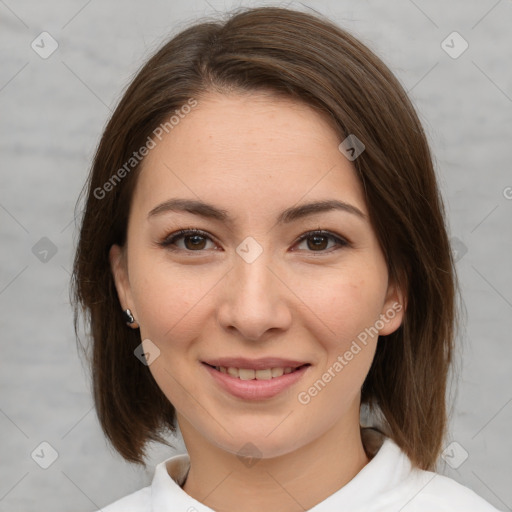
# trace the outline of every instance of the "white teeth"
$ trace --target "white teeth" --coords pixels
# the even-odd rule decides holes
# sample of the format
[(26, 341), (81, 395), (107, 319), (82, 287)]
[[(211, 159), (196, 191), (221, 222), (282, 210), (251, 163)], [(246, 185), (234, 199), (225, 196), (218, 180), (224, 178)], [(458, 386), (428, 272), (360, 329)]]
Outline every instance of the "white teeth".
[(284, 371), (284, 369), (282, 368), (273, 368), (272, 367), (271, 372), (272, 377), (279, 377), (283, 375)]
[[(250, 380), (255, 378), (255, 371), (252, 369), (238, 369), (238, 375), (241, 380)], [(232, 369), (230, 368), (229, 367), (228, 371)]]
[(263, 370), (259, 370), (255, 371), (255, 376), (257, 380), (268, 380), (272, 379), (272, 370), (270, 369), (265, 369)]
[(227, 368), (227, 373), (232, 376), (235, 377), (239, 377), (239, 373), (237, 368), (236, 368), (231, 367)]
[(229, 367), (216, 366), (215, 369), (221, 372), (240, 379), (243, 380), (269, 380), (273, 378), (279, 377), (285, 374), (291, 373), (294, 369), (291, 367), (279, 368), (279, 367), (260, 370), (248, 369)]

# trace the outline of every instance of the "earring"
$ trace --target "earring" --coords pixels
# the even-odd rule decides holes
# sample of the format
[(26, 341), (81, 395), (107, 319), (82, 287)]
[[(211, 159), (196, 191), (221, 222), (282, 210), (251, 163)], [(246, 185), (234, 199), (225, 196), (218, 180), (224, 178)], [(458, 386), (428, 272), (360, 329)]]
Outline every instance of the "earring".
[(134, 329), (138, 329), (139, 325), (135, 320), (130, 310), (131, 309), (127, 309), (123, 311), (125, 317), (126, 323), (128, 326)]

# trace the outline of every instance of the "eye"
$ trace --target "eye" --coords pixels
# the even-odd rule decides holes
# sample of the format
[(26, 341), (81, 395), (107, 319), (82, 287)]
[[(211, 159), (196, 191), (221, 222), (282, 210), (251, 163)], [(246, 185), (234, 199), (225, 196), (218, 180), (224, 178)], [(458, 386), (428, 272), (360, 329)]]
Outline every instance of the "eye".
[[(318, 230), (306, 233), (300, 237), (298, 242), (306, 242), (307, 248), (312, 250), (309, 252), (333, 252), (331, 251), (326, 251), (326, 249), (331, 249), (336, 246), (340, 247), (344, 247), (350, 244), (342, 238), (327, 231), (322, 230)], [(329, 241), (334, 241), (334, 244), (328, 247)]]
[[(208, 240), (213, 243), (212, 239), (206, 232), (196, 229), (189, 228), (180, 230), (168, 236), (157, 244), (170, 250), (179, 250), (189, 252), (200, 252), (207, 249)], [(316, 230), (304, 234), (300, 237), (295, 245), (306, 242), (309, 252), (333, 252), (325, 249), (331, 249), (336, 246), (343, 247), (351, 245), (346, 240), (334, 234), (324, 230)], [(184, 241), (181, 247), (179, 241)], [(334, 243), (329, 247), (329, 241)]]
[[(160, 242), (159, 243), (160, 246), (173, 250), (181, 250), (191, 252), (199, 252), (205, 249), (206, 241), (208, 240), (212, 241), (210, 237), (203, 231), (195, 229), (182, 229), (170, 235)], [(184, 246), (178, 246), (177, 241), (182, 240), (184, 241)]]

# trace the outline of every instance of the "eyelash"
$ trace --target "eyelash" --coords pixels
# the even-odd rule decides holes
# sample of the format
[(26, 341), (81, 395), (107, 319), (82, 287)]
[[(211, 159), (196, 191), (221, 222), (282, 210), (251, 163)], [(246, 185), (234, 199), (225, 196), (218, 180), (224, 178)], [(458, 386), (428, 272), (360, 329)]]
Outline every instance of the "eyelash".
[[(187, 236), (197, 235), (210, 240), (213, 242), (212, 238), (204, 231), (192, 228), (188, 228), (186, 229), (182, 229), (168, 236), (157, 244), (158, 245), (172, 251), (180, 251), (190, 253), (196, 252), (201, 253), (207, 249), (201, 249), (197, 251), (173, 247), (176, 241)], [(298, 244), (303, 241), (316, 236), (325, 237), (335, 241), (339, 248), (347, 247), (351, 245), (347, 240), (328, 231), (324, 230), (313, 230), (305, 233), (298, 238), (294, 245)], [(307, 251), (307, 252), (324, 254), (332, 252), (333, 247), (329, 250), (313, 251)]]

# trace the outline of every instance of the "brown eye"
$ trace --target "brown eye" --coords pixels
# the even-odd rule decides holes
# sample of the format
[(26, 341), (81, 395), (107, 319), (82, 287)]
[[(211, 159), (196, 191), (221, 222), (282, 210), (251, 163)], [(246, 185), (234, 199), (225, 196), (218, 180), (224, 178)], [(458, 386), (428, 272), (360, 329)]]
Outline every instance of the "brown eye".
[[(191, 236), (186, 236), (182, 237), (185, 242), (185, 247), (192, 250), (197, 249), (203, 249), (205, 245), (205, 238), (199, 235), (189, 235)], [(189, 244), (186, 244), (188, 240)]]
[(322, 250), (326, 248), (328, 244), (328, 237), (324, 236), (320, 236), (314, 235), (316, 236), (310, 237), (307, 240), (308, 249), (309, 248), (313, 250)]
[[(323, 231), (315, 231), (304, 234), (299, 240), (299, 243), (306, 242), (308, 252), (330, 252), (325, 250), (337, 247), (343, 247), (349, 245), (347, 241), (329, 232)], [(333, 245), (328, 246), (330, 241), (334, 241)]]
[[(187, 230), (181, 230), (168, 236), (158, 244), (171, 250), (180, 250), (190, 252), (200, 252), (205, 249), (208, 241), (212, 241), (210, 237), (203, 232), (199, 230), (185, 229)], [(179, 242), (183, 239), (183, 245), (179, 246)]]

